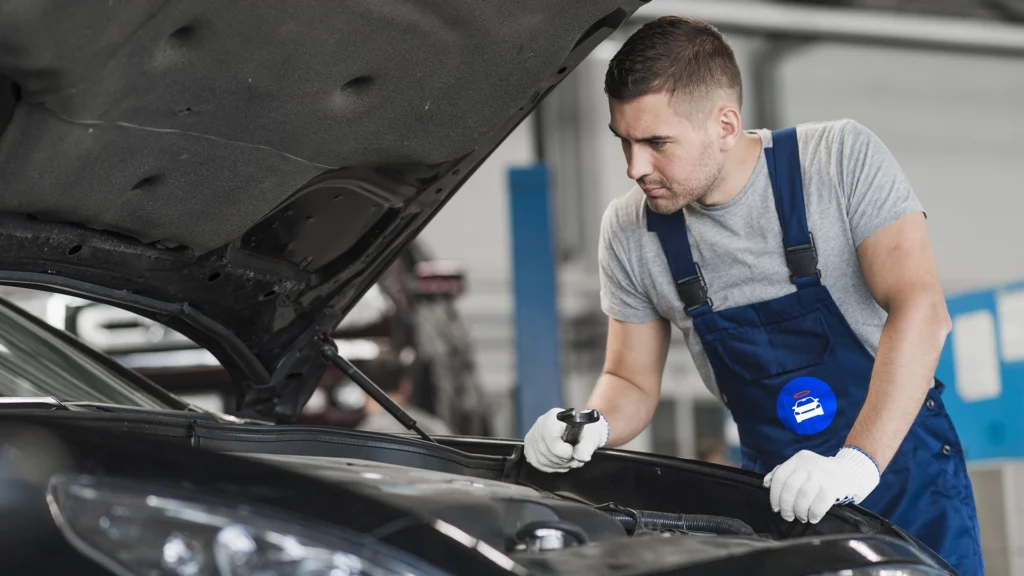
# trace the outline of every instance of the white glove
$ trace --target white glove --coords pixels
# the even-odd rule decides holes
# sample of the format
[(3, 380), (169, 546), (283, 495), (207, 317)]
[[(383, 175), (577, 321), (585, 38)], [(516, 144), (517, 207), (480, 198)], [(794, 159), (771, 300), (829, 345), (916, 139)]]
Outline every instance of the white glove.
[(563, 409), (555, 408), (540, 416), (525, 436), (524, 443), (524, 453), (527, 461), (539, 470), (550, 473), (563, 472), (579, 467), (588, 462), (595, 451), (606, 444), (610, 431), (607, 420), (601, 414), (598, 421), (584, 426), (578, 442), (575, 447), (563, 441), (561, 437), (567, 425), (557, 419), (557, 414)]
[(806, 450), (799, 452), (765, 476), (763, 486), (770, 489), (770, 501), (773, 511), (780, 512), (785, 521), (792, 521), (794, 517), (803, 522), (817, 523), (834, 504), (860, 503), (873, 491), (880, 481), (879, 469), (874, 461), (865, 453), (859, 449), (847, 446), (842, 448), (834, 457), (825, 457)]

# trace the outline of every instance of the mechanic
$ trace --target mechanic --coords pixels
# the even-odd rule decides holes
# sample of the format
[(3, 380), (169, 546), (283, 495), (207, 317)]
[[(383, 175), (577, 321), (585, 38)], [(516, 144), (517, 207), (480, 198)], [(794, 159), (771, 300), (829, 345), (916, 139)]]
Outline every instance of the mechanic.
[(894, 522), (932, 548), (963, 574), (983, 574), (978, 525), (972, 491), (958, 437), (941, 401), (943, 386), (933, 375), (951, 324), (926, 228), (926, 213), (894, 158), (873, 132), (852, 120), (804, 124), (778, 131), (742, 129), (742, 79), (731, 47), (713, 26), (688, 18), (666, 17), (644, 25), (627, 40), (609, 64), (605, 81), (613, 134), (622, 142), (629, 177), (638, 185), (608, 206), (602, 221), (599, 254), (602, 310), (609, 316), (606, 363), (586, 406), (600, 412), (601, 420), (586, 427), (575, 447), (562, 441), (556, 407), (539, 418), (525, 437), (525, 458), (543, 472), (562, 472), (585, 465), (599, 446), (617, 447), (633, 439), (650, 423), (658, 402), (672, 324), (681, 330), (704, 383), (726, 405), (739, 429), (743, 468), (763, 474), (772, 508), (788, 521), (817, 523), (834, 504), (857, 503)]

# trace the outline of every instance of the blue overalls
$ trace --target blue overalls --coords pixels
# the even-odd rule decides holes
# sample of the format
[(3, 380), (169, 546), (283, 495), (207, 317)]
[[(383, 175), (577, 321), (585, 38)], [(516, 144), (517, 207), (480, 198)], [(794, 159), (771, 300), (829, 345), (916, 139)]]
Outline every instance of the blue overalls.
[[(656, 233), (666, 255), (678, 291), (711, 363), (722, 398), (738, 426), (744, 468), (764, 475), (802, 449), (831, 457), (842, 447), (867, 396), (874, 357), (859, 340), (819, 277), (816, 252), (807, 225), (796, 131), (792, 128), (773, 132), (773, 145), (764, 151), (792, 280), (797, 290), (777, 299), (715, 311), (698, 264), (693, 261), (682, 211), (665, 216), (646, 209), (648, 229)], [(936, 381), (903, 443), (881, 477), (880, 484), (860, 505), (886, 518), (933, 549), (964, 576), (984, 574), (973, 494), (959, 440), (941, 399), (943, 385)]]

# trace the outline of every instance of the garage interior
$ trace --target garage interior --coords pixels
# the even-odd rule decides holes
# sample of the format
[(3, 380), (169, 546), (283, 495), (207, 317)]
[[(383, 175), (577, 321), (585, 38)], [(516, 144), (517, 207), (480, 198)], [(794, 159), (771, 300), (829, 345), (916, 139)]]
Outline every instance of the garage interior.
[[(799, 123), (852, 118), (874, 131), (895, 155), (928, 212), (929, 228), (953, 325), (936, 376), (948, 386), (944, 399), (963, 442), (976, 497), (987, 575), (1024, 575), (1024, 260), (1019, 255), (1024, 169), (1016, 136), (1024, 131), (1024, 5), (1021, 0), (656, 0), (640, 9), (563, 80), (485, 162), (337, 328), (334, 338), (342, 355), (358, 365), (389, 353), (416, 367), (413, 387), (403, 390), (403, 402), (422, 407), (439, 421), (439, 432), (521, 439), (533, 421), (551, 406), (582, 407), (603, 367), (607, 319), (599, 305), (597, 248), (601, 217), (609, 203), (632, 188), (619, 143), (608, 131), (609, 113), (602, 87), (607, 64), (627, 36), (647, 21), (668, 14), (689, 15), (715, 24), (732, 44), (744, 75), (744, 127), (777, 129)], [(0, 288), (1, 294), (52, 325), (68, 331), (199, 406), (231, 414), (235, 400), (215, 357), (174, 330), (129, 312), (77, 297), (19, 288)], [(624, 449), (737, 466), (739, 461), (737, 432), (724, 408), (703, 384), (678, 331), (674, 330), (660, 403), (651, 425)], [(353, 429), (368, 418), (363, 391), (337, 373), (306, 402), (301, 422)]]

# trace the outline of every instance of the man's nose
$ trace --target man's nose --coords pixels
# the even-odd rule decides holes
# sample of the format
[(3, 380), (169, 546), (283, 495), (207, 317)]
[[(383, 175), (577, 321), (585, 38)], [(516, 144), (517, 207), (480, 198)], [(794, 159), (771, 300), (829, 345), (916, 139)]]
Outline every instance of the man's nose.
[(639, 180), (651, 173), (651, 167), (649, 159), (646, 154), (635, 149), (627, 153), (627, 176), (634, 181)]

